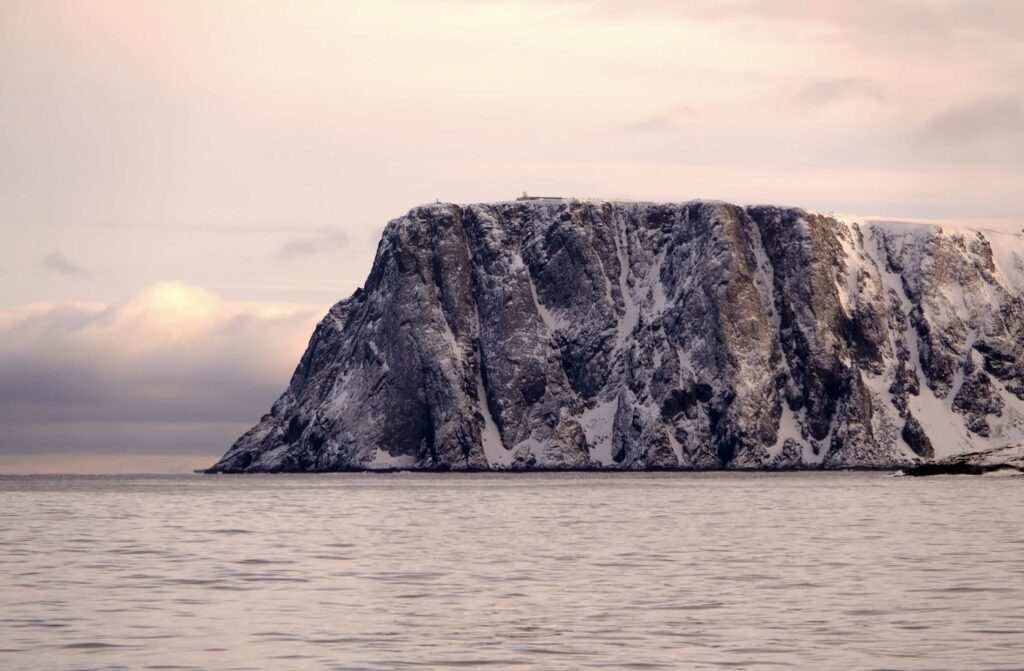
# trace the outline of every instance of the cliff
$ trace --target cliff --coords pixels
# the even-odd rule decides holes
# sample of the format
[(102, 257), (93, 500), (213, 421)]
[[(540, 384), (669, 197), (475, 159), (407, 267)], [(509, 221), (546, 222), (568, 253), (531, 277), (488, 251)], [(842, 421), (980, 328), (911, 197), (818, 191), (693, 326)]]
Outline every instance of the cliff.
[(891, 467), (1024, 442), (1024, 238), (1018, 235), (925, 225), (861, 222), (794, 209), (709, 202), (670, 204), (565, 200), (535, 200), (461, 206), (443, 203), (416, 208), (387, 226), (365, 287), (335, 305), (318, 325), (287, 389), (260, 422), (236, 442), (210, 472), (314, 471), (407, 468), (435, 470), (575, 468), (658, 469)]

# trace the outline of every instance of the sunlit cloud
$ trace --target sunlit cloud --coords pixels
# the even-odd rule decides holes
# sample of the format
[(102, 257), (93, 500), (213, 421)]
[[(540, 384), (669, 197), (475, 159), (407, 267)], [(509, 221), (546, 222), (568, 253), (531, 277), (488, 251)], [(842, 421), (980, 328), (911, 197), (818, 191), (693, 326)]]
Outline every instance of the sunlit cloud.
[(114, 305), (88, 304), (38, 304), (0, 310), (0, 452), (79, 451), (186, 452), (200, 450), (213, 454), (230, 442), (239, 428), (259, 417), (284, 387), (315, 325), (327, 306), (230, 302), (208, 290), (178, 282), (165, 282), (145, 288), (125, 303)]

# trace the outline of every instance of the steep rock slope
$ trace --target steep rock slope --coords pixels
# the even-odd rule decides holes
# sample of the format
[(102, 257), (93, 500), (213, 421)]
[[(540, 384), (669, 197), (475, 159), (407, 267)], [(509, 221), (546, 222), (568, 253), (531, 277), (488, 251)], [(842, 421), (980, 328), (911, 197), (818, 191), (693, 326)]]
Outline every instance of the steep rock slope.
[(1024, 441), (1024, 239), (1016, 235), (922, 225), (860, 222), (793, 209), (708, 202), (665, 204), (547, 199), (462, 206), (443, 203), (416, 208), (387, 226), (365, 287), (333, 307), (317, 327), (287, 390), (254, 428), (240, 438), (211, 472), (306, 471), (359, 469), (758, 468), (891, 466)]

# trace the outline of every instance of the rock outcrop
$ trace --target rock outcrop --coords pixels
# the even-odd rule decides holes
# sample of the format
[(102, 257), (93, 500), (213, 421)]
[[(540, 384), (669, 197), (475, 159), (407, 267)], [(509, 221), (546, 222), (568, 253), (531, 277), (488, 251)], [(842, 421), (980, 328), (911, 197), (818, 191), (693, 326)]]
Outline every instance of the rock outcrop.
[(962, 454), (940, 460), (922, 463), (904, 469), (903, 474), (911, 476), (953, 475), (1024, 474), (1024, 445), (1020, 445)]
[(747, 469), (889, 467), (1024, 441), (1024, 237), (927, 225), (862, 222), (795, 209), (710, 202), (663, 204), (548, 199), (473, 205), (440, 204), (418, 207), (387, 225), (366, 285), (333, 307), (316, 329), (286, 391), (254, 428), (240, 438), (210, 472), (315, 471), (409, 468), (435, 470), (512, 469)]

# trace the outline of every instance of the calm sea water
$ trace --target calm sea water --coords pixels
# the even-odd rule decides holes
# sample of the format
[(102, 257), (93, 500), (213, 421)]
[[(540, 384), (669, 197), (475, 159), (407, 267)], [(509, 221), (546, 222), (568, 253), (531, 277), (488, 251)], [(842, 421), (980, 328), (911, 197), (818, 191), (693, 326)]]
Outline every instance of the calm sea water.
[(637, 669), (1024, 669), (1024, 477), (899, 479), (876, 473), (806, 474), (695, 474), (391, 475), (0, 478), (0, 669), (378, 669), (434, 668)]

